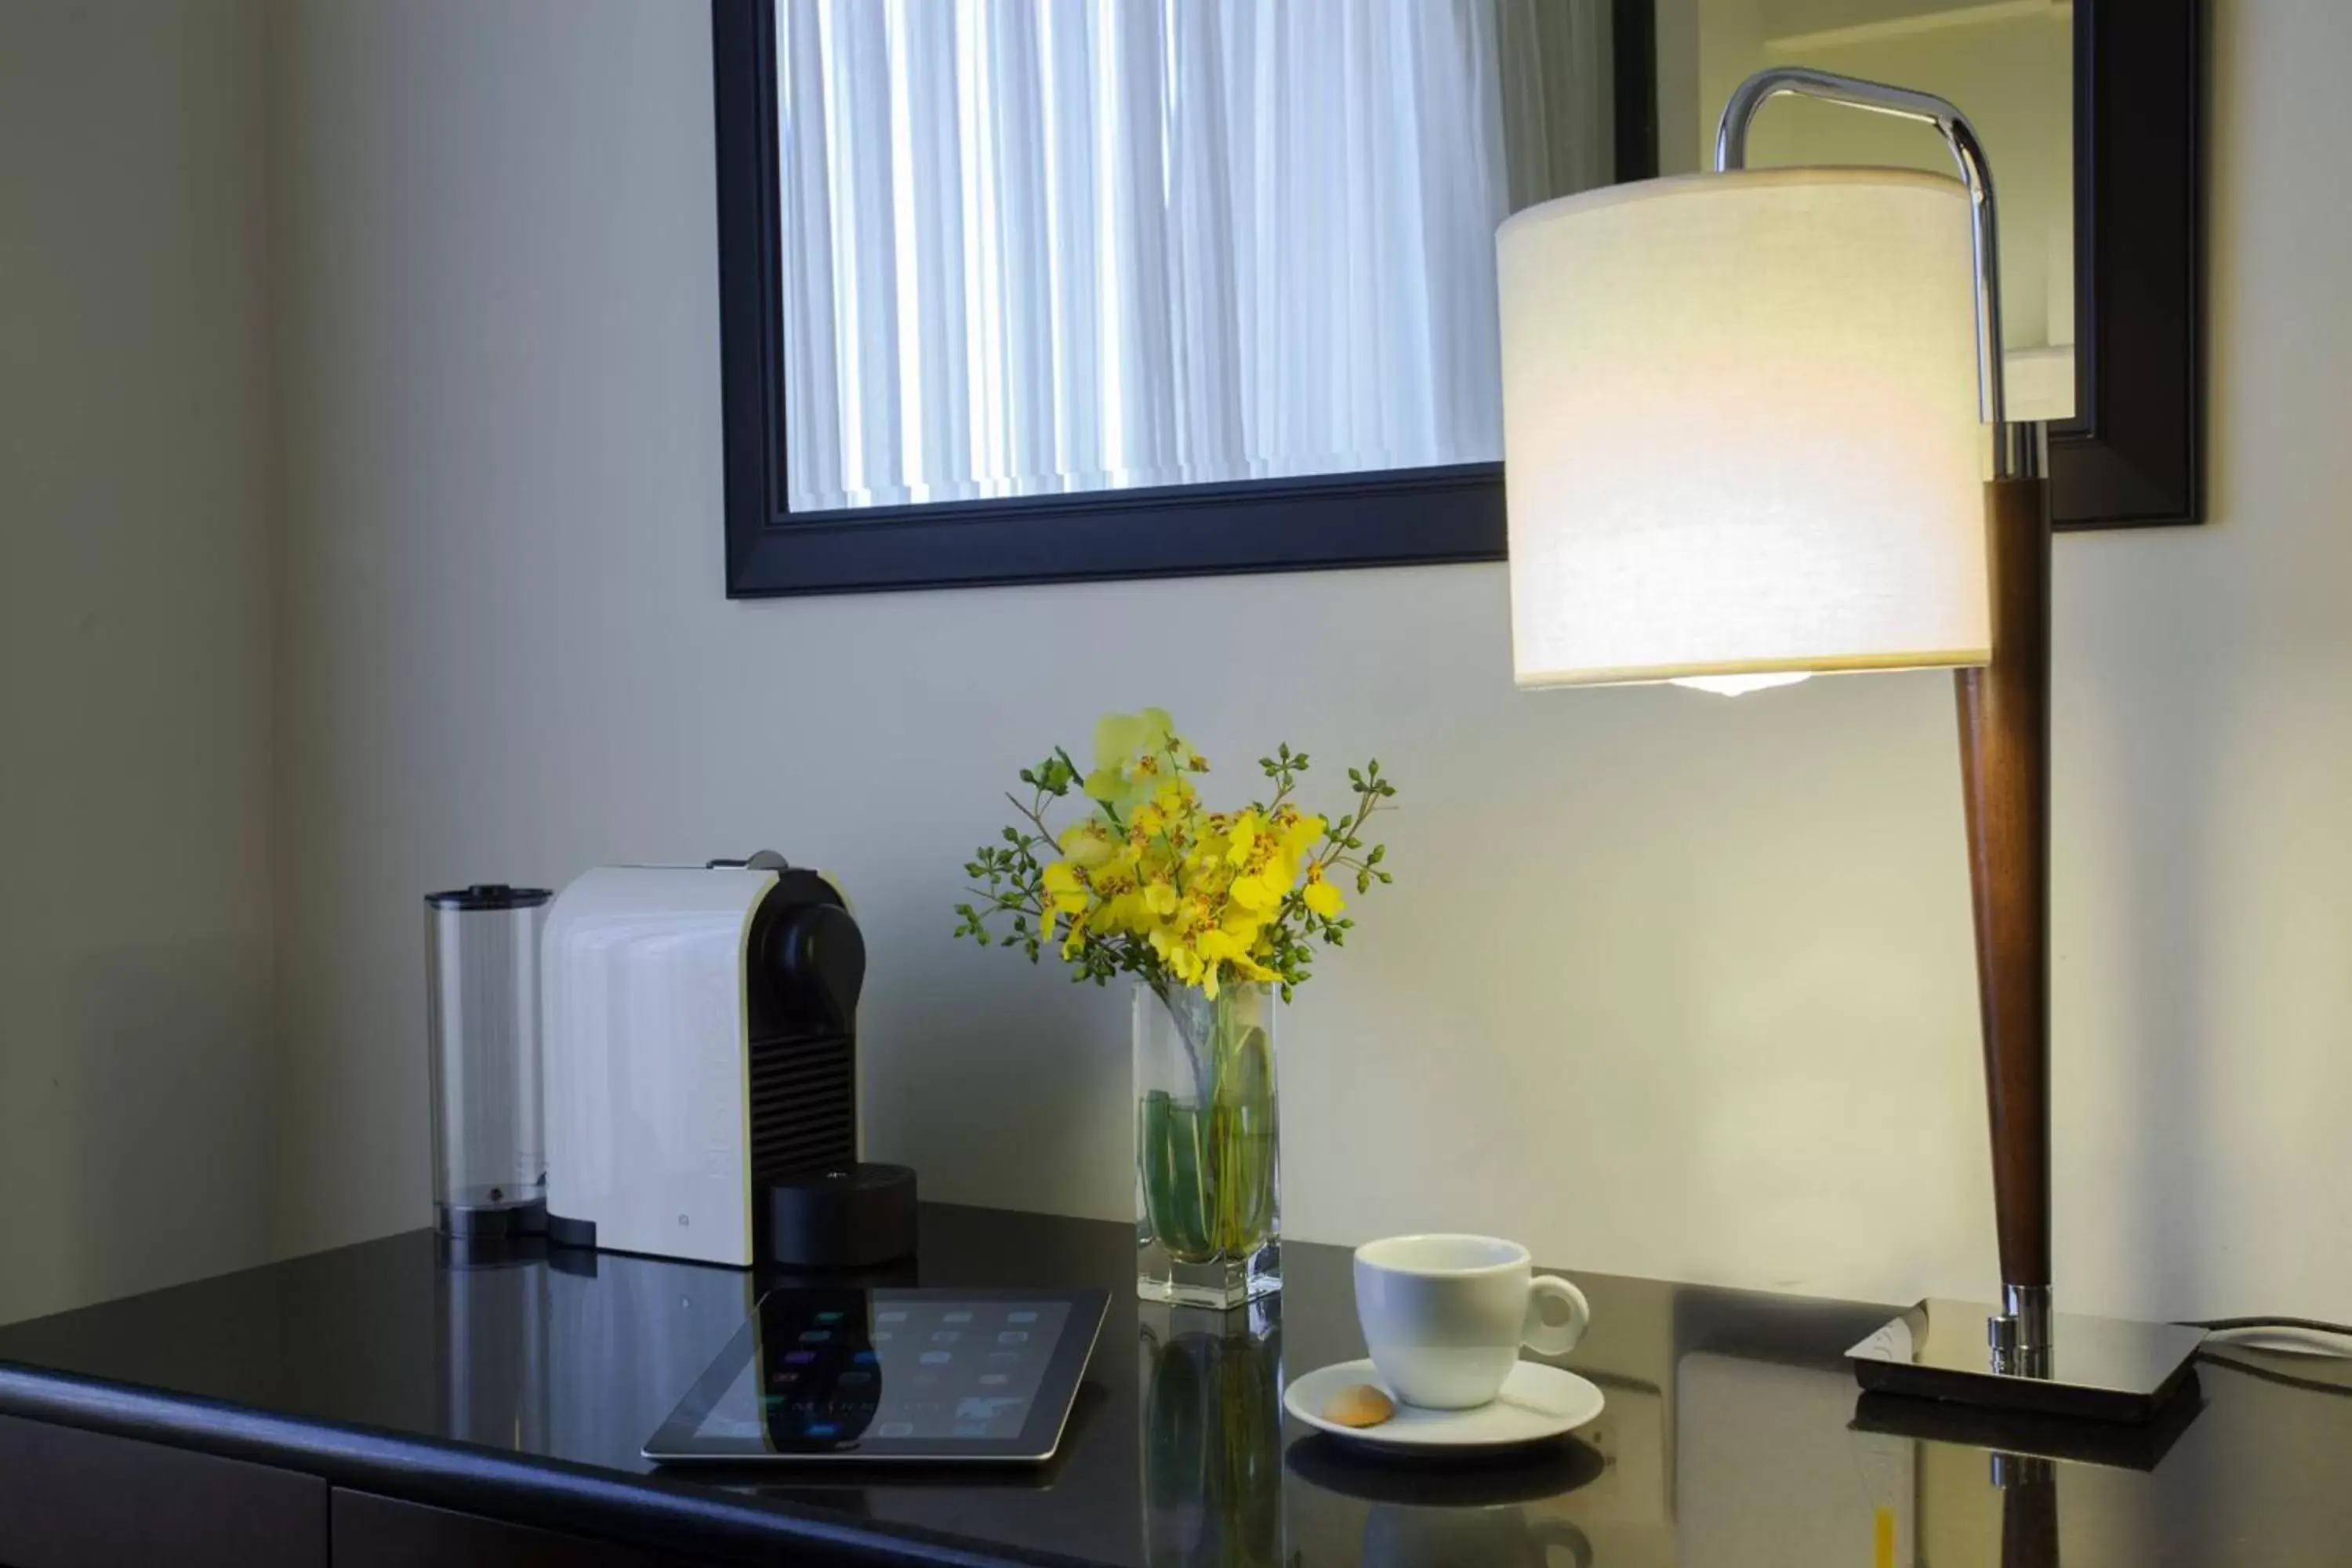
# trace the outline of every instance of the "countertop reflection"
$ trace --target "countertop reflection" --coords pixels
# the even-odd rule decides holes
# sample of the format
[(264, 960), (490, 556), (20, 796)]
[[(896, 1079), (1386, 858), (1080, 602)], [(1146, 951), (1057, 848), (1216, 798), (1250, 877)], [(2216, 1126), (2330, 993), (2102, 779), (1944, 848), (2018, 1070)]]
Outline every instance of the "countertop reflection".
[[(716, 1560), (751, 1560), (790, 1540), (917, 1558), (1172, 1565), (1519, 1564), (1577, 1568), (1641, 1565), (2146, 1565), (2330, 1561), (2352, 1547), (2351, 1400), (2275, 1381), (2280, 1374), (2352, 1386), (2335, 1364), (2231, 1350), (2253, 1373), (2210, 1365), (2177, 1429), (2119, 1444), (2059, 1428), (1986, 1427), (1960, 1413), (1860, 1398), (1841, 1353), (1886, 1315), (1883, 1308), (1691, 1288), (1570, 1270), (1592, 1300), (1595, 1328), (1566, 1363), (1603, 1387), (1609, 1408), (1571, 1441), (1496, 1461), (1435, 1467), (1375, 1458), (1284, 1419), (1284, 1375), (1361, 1354), (1344, 1248), (1288, 1244), (1279, 1304), (1221, 1315), (1135, 1302), (1131, 1229), (1114, 1224), (928, 1205), (919, 1263), (886, 1281), (967, 1287), (1109, 1285), (1115, 1300), (1060, 1458), (1038, 1472), (885, 1474), (851, 1470), (656, 1472), (636, 1450), (776, 1278), (619, 1255), (452, 1258), (429, 1233), (414, 1233), (0, 1329), (0, 1410), (106, 1426), (89, 1381), (158, 1392), (184, 1414), (168, 1439), (204, 1447), (219, 1405), (271, 1416), (221, 1448), (381, 1489), (394, 1471), (445, 1506), (650, 1542)], [(404, 1444), (395, 1466), (365, 1458), (371, 1445)]]

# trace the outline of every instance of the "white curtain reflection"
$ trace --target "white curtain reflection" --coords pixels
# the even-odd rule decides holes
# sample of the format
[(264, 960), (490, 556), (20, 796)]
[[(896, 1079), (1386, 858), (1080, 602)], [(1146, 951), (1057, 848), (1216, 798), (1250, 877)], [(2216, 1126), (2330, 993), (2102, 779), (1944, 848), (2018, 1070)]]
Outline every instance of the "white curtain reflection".
[(1607, 178), (1610, 108), (1605, 5), (1578, 0), (783, 0), (778, 26), (788, 491), (797, 510), (1491, 460), (1501, 449), (1492, 231), (1512, 206)]

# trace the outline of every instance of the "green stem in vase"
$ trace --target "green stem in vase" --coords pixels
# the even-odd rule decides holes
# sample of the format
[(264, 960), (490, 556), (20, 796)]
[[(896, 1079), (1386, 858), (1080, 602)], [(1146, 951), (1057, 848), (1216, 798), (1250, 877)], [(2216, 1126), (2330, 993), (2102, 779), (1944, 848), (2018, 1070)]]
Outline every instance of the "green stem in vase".
[(1147, 1094), (1139, 1104), (1139, 1155), (1147, 1215), (1155, 1237), (1172, 1257), (1185, 1263), (1207, 1263), (1216, 1255), (1211, 1225), (1203, 1205), (1206, 1195), (1200, 1161), (1199, 1114), (1197, 1108), (1178, 1104), (1167, 1091), (1155, 1089)]
[(1220, 1029), (1211, 1119), (1217, 1182), (1217, 1246), (1229, 1256), (1252, 1251), (1265, 1240), (1272, 1221), (1275, 1100), (1272, 1067), (1265, 1029), (1253, 1024)]

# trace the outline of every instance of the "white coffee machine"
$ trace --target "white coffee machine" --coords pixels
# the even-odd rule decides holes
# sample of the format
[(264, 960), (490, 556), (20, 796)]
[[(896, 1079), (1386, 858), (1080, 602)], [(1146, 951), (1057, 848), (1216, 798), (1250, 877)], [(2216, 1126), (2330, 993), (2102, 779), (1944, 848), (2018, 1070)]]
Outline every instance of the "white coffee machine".
[(841, 892), (824, 877), (765, 853), (698, 867), (606, 867), (585, 872), (562, 890), (546, 914), (541, 955), (548, 1230), (551, 1242), (746, 1267), (762, 1255), (775, 1195), (823, 1183), (856, 1184), (860, 1150), (855, 1016), (866, 964), (863, 938)]

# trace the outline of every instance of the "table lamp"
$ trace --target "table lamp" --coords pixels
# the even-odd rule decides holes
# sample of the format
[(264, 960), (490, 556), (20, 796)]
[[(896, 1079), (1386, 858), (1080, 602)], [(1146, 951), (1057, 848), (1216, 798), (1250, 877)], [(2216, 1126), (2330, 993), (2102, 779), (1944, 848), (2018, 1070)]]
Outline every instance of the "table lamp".
[[(1671, 681), (1733, 693), (1834, 671), (1955, 668), (2002, 1293), (1998, 1305), (1925, 1300), (1849, 1352), (1864, 1387), (2108, 1419), (2148, 1420), (2183, 1384), (2201, 1334), (2193, 1329), (2053, 1313), (2048, 1037), (2049, 528), (2041, 427), (2004, 418), (1993, 184), (1977, 136), (1958, 108), (1931, 95), (1793, 67), (1761, 71), (1736, 89), (1720, 121), (1715, 173), (1604, 187), (1519, 212), (1497, 234), (1514, 673), (1522, 687)], [(1961, 178), (1890, 168), (1744, 168), (1748, 127), (1758, 108), (1779, 93), (1798, 93), (1930, 124), (1945, 138)]]

